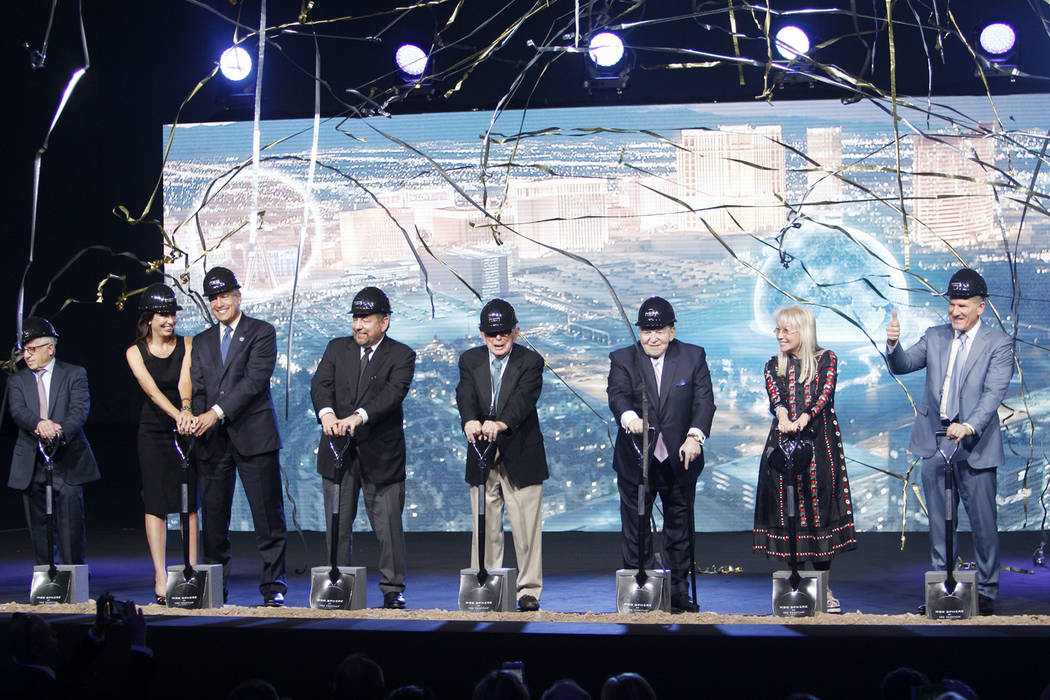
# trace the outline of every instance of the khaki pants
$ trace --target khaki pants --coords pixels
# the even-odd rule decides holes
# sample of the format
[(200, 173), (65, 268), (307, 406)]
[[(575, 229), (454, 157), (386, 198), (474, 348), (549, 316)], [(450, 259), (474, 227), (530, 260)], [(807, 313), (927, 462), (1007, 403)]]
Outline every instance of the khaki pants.
[[(542, 483), (516, 489), (507, 477), (504, 469), (500, 466), (489, 471), (486, 487), (486, 527), (485, 540), (487, 569), (502, 568), (504, 547), (503, 514), (505, 504), (510, 522), (518, 568), (517, 585), (517, 599), (529, 594), (539, 600), (542, 592), (542, 568), (541, 525)], [(477, 501), (478, 487), (470, 487), (472, 509), (474, 514), (471, 554), (471, 567), (478, 568), (477, 524)]]

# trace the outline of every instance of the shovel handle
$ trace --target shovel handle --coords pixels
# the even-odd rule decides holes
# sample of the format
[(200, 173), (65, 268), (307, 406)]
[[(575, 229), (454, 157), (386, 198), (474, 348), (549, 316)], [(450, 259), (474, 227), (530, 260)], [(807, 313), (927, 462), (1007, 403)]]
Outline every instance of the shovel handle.
[(176, 429), (172, 430), (174, 437), (174, 447), (180, 459), (183, 468), (188, 470), (189, 462), (189, 456), (195, 445), (195, 439), (193, 436), (189, 436), (185, 449), (180, 441), (180, 435)]
[(336, 438), (329, 436), (328, 444), (336, 463), (337, 470), (341, 467), (346, 452), (351, 443), (355, 442), (354, 438), (347, 433), (341, 447), (336, 448)]

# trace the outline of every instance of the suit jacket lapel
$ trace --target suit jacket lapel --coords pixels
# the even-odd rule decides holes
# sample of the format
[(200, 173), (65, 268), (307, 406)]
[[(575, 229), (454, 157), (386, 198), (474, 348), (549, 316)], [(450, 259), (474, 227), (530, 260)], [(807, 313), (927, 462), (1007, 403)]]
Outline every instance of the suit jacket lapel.
[[(678, 358), (678, 347), (672, 342), (664, 356), (660, 387), (660, 393), (659, 402), (661, 410), (666, 403), (673, 385)], [(655, 380), (655, 371), (654, 373), (654, 382)]]
[[(940, 389), (943, 385), (946, 376), (953, 337), (953, 331), (950, 326), (940, 328), (942, 332), (937, 334), (938, 347), (934, 348), (927, 348), (928, 356), (927, 364), (933, 367), (933, 363), (936, 363), (934, 372), (932, 376), (937, 377), (937, 388)], [(932, 354), (932, 361), (928, 357)], [(938, 391), (938, 397), (940, 397), (940, 391)]]
[[(387, 358), (388, 352), (388, 343), (382, 341), (377, 348), (374, 348), (364, 379), (363, 385), (359, 387), (357, 395), (358, 402), (360, 401), (368, 387), (372, 378), (378, 371), (382, 362)], [(358, 365), (358, 370), (357, 374), (360, 378), (360, 364), (362, 359), (361, 355), (360, 346), (357, 347)]]
[[(50, 418), (55, 415), (56, 401), (56, 397), (58, 394), (62, 383), (65, 379), (66, 374), (64, 366), (56, 360), (52, 371), (52, 375), (47, 397), (48, 401), (48, 417)], [(37, 408), (39, 408), (39, 401), (37, 401)]]
[[(232, 365), (235, 358), (239, 353), (244, 343), (241, 339), (245, 337), (246, 333), (250, 328), (251, 319), (242, 313), (241, 317), (231, 337), (231, 344), (227, 354), (226, 362), (223, 365), (222, 377), (224, 378), (228, 368)], [(221, 363), (221, 352), (217, 344), (214, 348)], [(220, 323), (219, 332), (219, 343), (221, 343), (221, 337), (224, 330)]]
[[(500, 394), (496, 406), (498, 415), (500, 409), (504, 406), (518, 379), (521, 373), (521, 361), (520, 352), (515, 344), (507, 356), (507, 363), (503, 371), (500, 387)], [(513, 360), (515, 354), (518, 354), (518, 361)], [(491, 385), (488, 392), (491, 396)]]
[(347, 351), (349, 360), (349, 386), (350, 394), (354, 399), (355, 404), (360, 397), (359, 384), (361, 357), (361, 352), (360, 347), (351, 337), (348, 341)]
[(483, 411), (487, 413), (491, 403), (492, 388), (491, 375), (490, 355), (486, 347), (484, 352), (481, 355), (481, 361), (474, 367), (474, 377)]
[(648, 399), (651, 405), (659, 408), (660, 399), (658, 394), (655, 375), (655, 371), (650, 357), (644, 353), (639, 342), (636, 354), (636, 358), (639, 364), (640, 371), (644, 382), (645, 382)]
[(974, 365), (975, 359), (985, 352), (985, 347), (991, 339), (987, 329), (982, 327), (977, 333), (976, 337), (968, 351), (961, 369), (962, 373), (960, 376), (960, 391), (962, 385), (966, 380), (968, 374)]

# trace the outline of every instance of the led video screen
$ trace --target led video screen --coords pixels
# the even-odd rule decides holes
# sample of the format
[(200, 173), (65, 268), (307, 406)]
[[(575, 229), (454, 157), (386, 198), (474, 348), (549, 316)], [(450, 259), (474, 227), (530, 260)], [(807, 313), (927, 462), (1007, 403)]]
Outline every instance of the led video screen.
[[(675, 307), (677, 338), (706, 347), (718, 407), (698, 486), (696, 521), (699, 531), (751, 530), (759, 456), (771, 422), (761, 369), (776, 349), (771, 313), (794, 297), (814, 305), (819, 342), (840, 358), (836, 398), (858, 530), (926, 529), (907, 438), (924, 377), (921, 372), (894, 380), (883, 363), (886, 323), (897, 308), (906, 345), (945, 319), (946, 302), (936, 294), (962, 262), (979, 269), (990, 283), (991, 302), (984, 318), (1016, 336), (1019, 367), (1000, 413), (1008, 445), (1006, 465), (999, 470), (1000, 529), (1037, 528), (1042, 514), (1050, 366), (1047, 360), (1050, 173), (1037, 167), (1050, 100), (1046, 95), (945, 98), (901, 107), (897, 129), (885, 103), (828, 101), (603, 107), (502, 112), (443, 113), (347, 120), (262, 121), (258, 167), (254, 167), (252, 122), (178, 125), (163, 175), (168, 272), (199, 293), (205, 268), (224, 264), (240, 276), (246, 313), (275, 324), (280, 355), (272, 384), (284, 445), (280, 458), (287, 477), (287, 511), (303, 529), (325, 529), (315, 457), (320, 432), (309, 397), (309, 381), (329, 338), (351, 334), (350, 301), (358, 289), (372, 284), (386, 290), (393, 308), (389, 334), (417, 351), (416, 374), (404, 407), (408, 463), (405, 528), (417, 531), (469, 531), (471, 518), (464, 468), (467, 447), (455, 405), (458, 354), (481, 343), (477, 322), (482, 300), (503, 296), (516, 307), (523, 339), (548, 362), (539, 409), (551, 474), (543, 489), (545, 531), (620, 529), (611, 441), (616, 429), (605, 396), (609, 352), (631, 342), (631, 330), (618, 313), (617, 298), (631, 322), (642, 299), (661, 294)], [(183, 295), (182, 334), (204, 329), (206, 317)], [(247, 503), (237, 492), (233, 528), (252, 529)], [(368, 529), (362, 510), (356, 529)]]

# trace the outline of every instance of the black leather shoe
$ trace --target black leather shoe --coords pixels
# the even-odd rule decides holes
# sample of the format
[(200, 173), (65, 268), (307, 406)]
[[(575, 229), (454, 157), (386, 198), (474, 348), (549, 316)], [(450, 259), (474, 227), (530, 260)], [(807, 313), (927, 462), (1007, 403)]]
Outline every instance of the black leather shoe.
[(981, 616), (991, 616), (995, 615), (994, 604), (994, 599), (979, 593), (978, 604), (978, 611)]
[(683, 595), (679, 594), (672, 597), (670, 610), (671, 614), (679, 614), (687, 612), (692, 613), (698, 613), (700, 610), (698, 604), (693, 603), (691, 599), (688, 595)]
[(395, 591), (391, 591), (384, 594), (384, 599), (383, 608), (390, 609), (404, 609), (406, 606), (406, 602), (402, 593)]
[(540, 610), (539, 602), (537, 598), (529, 594), (526, 594), (519, 598), (517, 602), (518, 611), (523, 612), (532, 612)]
[(285, 603), (283, 593), (279, 592), (270, 593), (264, 594), (263, 607), (284, 607)]

